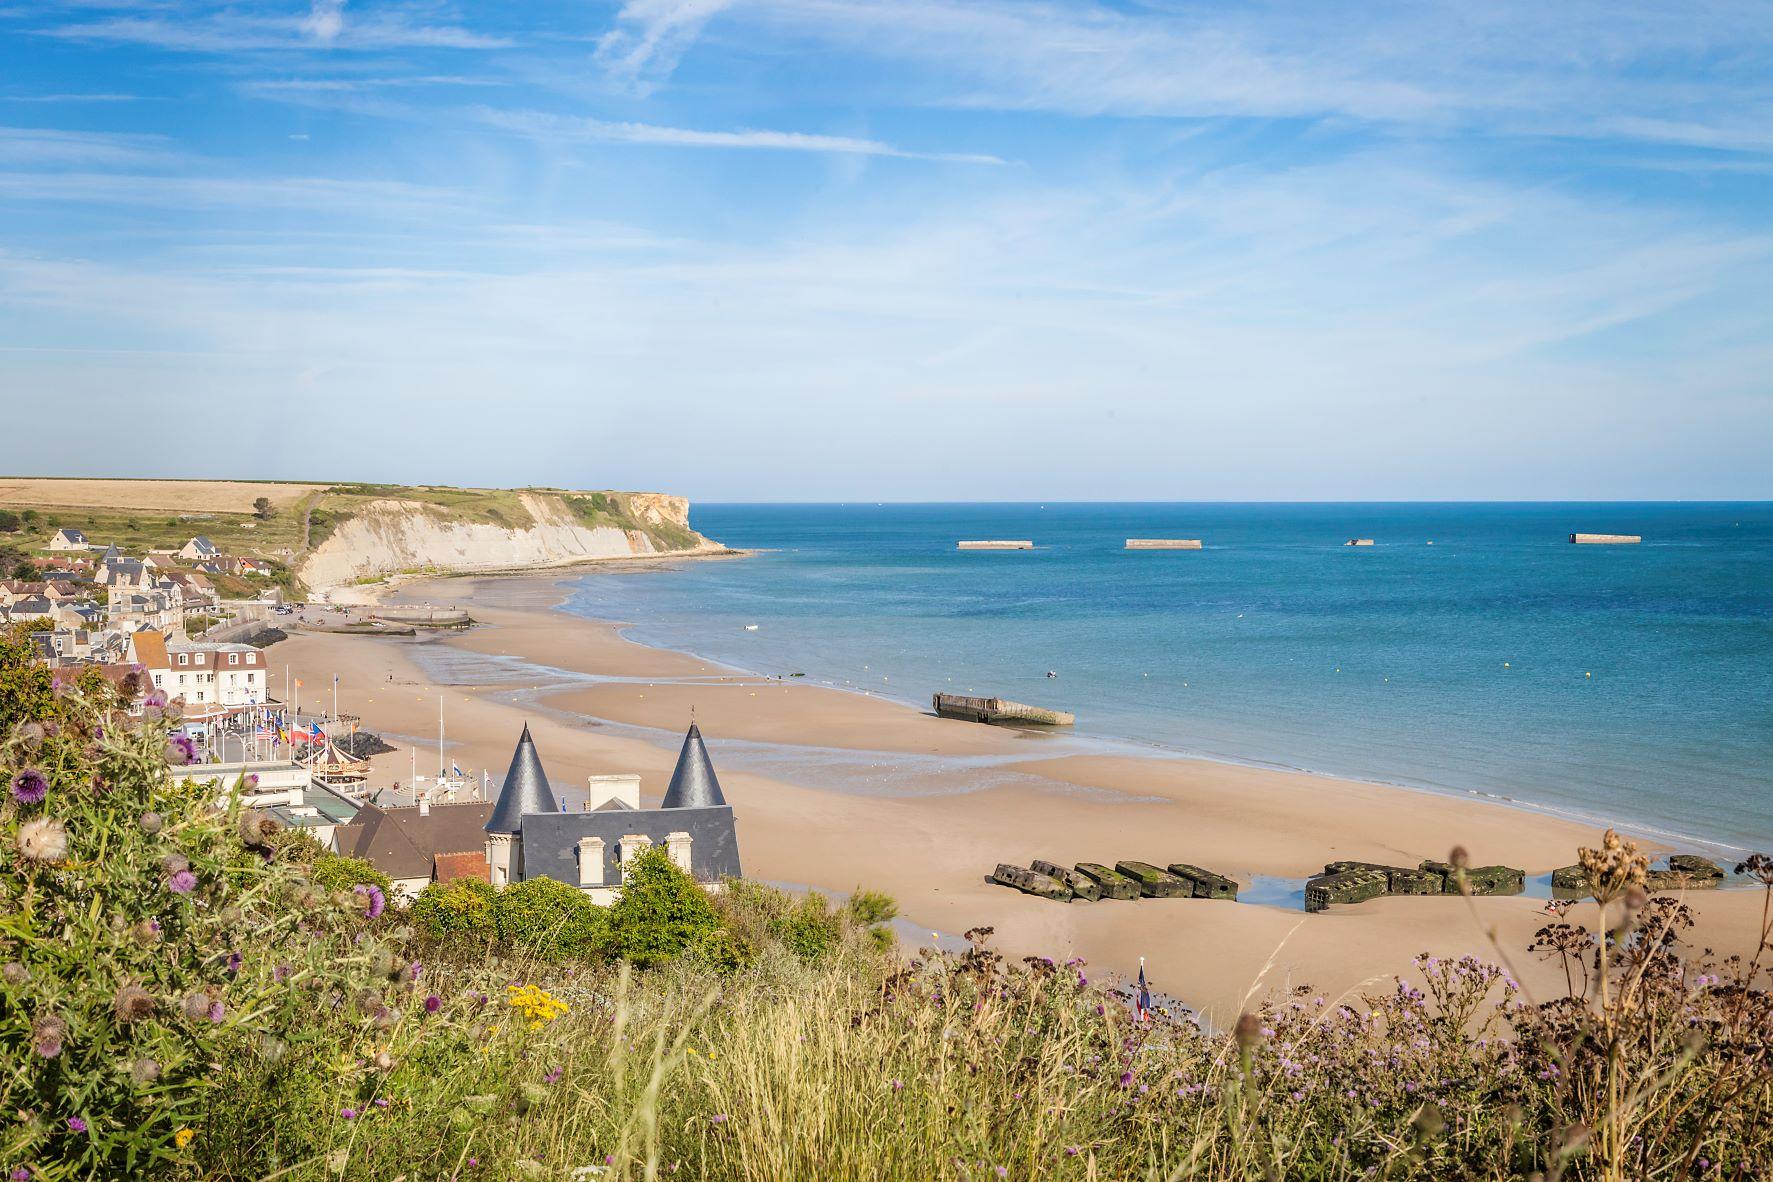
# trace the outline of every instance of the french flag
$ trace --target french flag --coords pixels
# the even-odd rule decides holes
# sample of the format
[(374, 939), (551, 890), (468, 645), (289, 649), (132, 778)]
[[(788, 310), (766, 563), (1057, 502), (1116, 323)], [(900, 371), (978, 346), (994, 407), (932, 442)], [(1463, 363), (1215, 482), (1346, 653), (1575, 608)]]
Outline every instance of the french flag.
[(1146, 976), (1144, 958), (1141, 958), (1137, 987), (1133, 1007), (1135, 1021), (1142, 1022), (1149, 1020), (1151, 1005), (1151, 999)]

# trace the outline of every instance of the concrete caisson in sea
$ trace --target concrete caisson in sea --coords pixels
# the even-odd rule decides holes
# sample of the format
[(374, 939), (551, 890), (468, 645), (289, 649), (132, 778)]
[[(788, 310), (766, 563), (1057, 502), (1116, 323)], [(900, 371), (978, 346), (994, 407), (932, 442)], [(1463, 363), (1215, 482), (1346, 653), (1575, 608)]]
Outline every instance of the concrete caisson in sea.
[(996, 697), (983, 697), (942, 693), (935, 693), (932, 699), (933, 710), (940, 717), (1000, 725), (1023, 725), (1066, 726), (1075, 723), (1075, 714), (1028, 705)]
[(1570, 543), (1580, 545), (1628, 545), (1641, 543), (1642, 539), (1641, 535), (1576, 533), (1570, 533), (1569, 538)]
[(1203, 547), (1201, 539), (1177, 538), (1128, 538), (1125, 542), (1125, 550), (1199, 550)]
[(1374, 539), (1370, 538), (1350, 538), (1343, 545), (1350, 547), (1370, 547), (1374, 545)]

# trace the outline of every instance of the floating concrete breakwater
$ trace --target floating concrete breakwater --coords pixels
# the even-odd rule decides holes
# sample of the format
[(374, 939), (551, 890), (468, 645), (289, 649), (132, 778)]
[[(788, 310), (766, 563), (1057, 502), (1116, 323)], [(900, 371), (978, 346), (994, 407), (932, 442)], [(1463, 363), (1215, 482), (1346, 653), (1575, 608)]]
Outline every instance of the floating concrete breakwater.
[[(1337, 861), (1326, 864), (1323, 874), (1306, 883), (1304, 905), (1307, 912), (1323, 911), (1332, 905), (1347, 905), (1386, 895), (1461, 895), (1460, 875), (1447, 862), (1425, 861), (1413, 868), (1354, 861)], [(1500, 865), (1466, 869), (1464, 873), (1465, 885), (1473, 895), (1517, 895), (1525, 890), (1525, 871)]]
[(1573, 533), (1568, 536), (1571, 543), (1581, 545), (1620, 545), (1639, 544), (1642, 540), (1641, 535)]
[(957, 542), (957, 550), (1030, 550), (1034, 548), (1033, 540), (962, 540)]
[(1150, 538), (1128, 538), (1125, 542), (1125, 550), (1199, 550), (1203, 547), (1201, 539), (1176, 538), (1172, 539)]
[(1343, 544), (1348, 547), (1370, 547), (1374, 545), (1374, 539), (1370, 538), (1350, 538)]
[(1036, 859), (1027, 868), (1000, 863), (990, 877), (992, 882), (1055, 901), (1132, 900), (1142, 898), (1187, 898), (1236, 900), (1239, 884), (1232, 879), (1191, 864), (1175, 863), (1165, 868), (1141, 861), (1123, 860), (1110, 867), (1097, 863), (1080, 863), (1070, 870), (1051, 862)]
[[(1648, 870), (1644, 886), (1648, 891), (1691, 889), (1712, 889), (1721, 885), (1725, 877), (1724, 870), (1704, 857), (1687, 854), (1669, 856), (1666, 868)], [(1552, 871), (1551, 884), (1554, 897), (1569, 899), (1586, 897), (1590, 890), (1586, 874), (1579, 865), (1570, 865)]]

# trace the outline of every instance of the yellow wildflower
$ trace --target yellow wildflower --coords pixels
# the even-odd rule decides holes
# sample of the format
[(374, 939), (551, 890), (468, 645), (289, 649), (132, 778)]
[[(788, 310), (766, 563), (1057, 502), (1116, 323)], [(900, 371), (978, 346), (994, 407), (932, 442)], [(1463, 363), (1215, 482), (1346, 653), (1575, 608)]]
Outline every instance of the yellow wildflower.
[(176, 1147), (182, 1149), (188, 1147), (195, 1137), (194, 1130), (188, 1127), (182, 1127), (174, 1134), (174, 1142)]

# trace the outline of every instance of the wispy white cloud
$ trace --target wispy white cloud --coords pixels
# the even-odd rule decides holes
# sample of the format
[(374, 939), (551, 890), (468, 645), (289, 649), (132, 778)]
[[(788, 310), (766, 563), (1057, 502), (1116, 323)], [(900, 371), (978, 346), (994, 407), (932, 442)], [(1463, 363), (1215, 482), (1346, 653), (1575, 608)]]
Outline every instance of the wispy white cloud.
[(301, 25), (302, 31), (314, 40), (323, 44), (332, 44), (343, 30), (345, 0), (314, 0), (311, 10)]
[(0, 102), (43, 104), (114, 103), (122, 103), (140, 101), (142, 96), (125, 93), (52, 93), (37, 95), (0, 95)]
[(616, 17), (614, 26), (598, 41), (597, 60), (618, 81), (644, 94), (675, 69), (681, 56), (698, 37), (707, 23), (723, 10), (731, 7), (736, 0), (626, 0)]
[(214, 54), (310, 49), (371, 50), (430, 48), (435, 49), (485, 50), (508, 48), (514, 44), (507, 38), (477, 33), (460, 25), (416, 19), (402, 9), (383, 9), (346, 21), (344, 0), (316, 0), (308, 13), (299, 16), (223, 7), (175, 16), (133, 14), (48, 25), (35, 30), (39, 35), (73, 41), (139, 44), (169, 51)]
[(176, 157), (176, 153), (164, 138), (153, 135), (0, 126), (0, 166), (40, 168), (44, 167), (89, 166), (124, 168), (165, 165)]
[(1001, 158), (987, 154), (913, 151), (878, 140), (857, 137), (755, 129), (714, 131), (629, 122), (613, 122), (596, 119), (479, 107), (472, 112), (481, 122), (537, 140), (554, 143), (616, 143), (676, 147), (832, 153), (990, 165), (1005, 164)]

